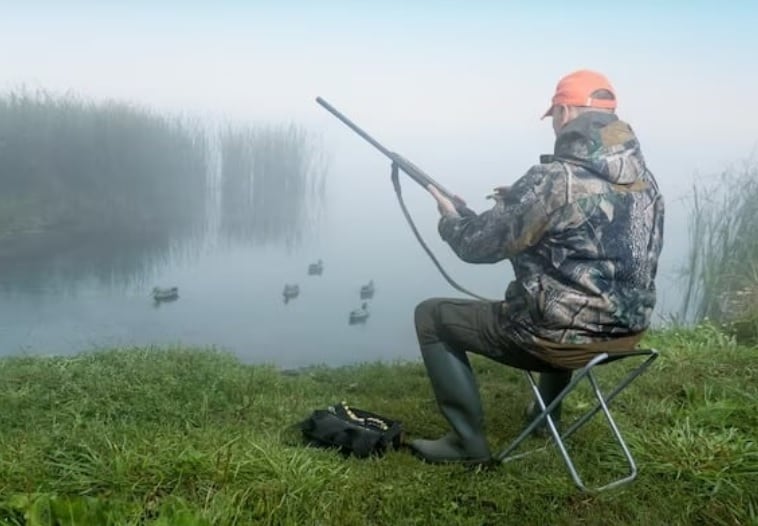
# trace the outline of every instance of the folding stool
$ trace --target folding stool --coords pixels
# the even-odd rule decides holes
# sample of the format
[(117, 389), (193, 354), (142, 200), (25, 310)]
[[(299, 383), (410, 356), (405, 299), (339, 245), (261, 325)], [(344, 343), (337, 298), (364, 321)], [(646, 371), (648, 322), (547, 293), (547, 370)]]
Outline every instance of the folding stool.
[[(637, 474), (637, 467), (629, 450), (608, 407), (611, 401), (635, 379), (645, 371), (660, 354), (653, 348), (600, 354), (596, 356), (582, 368), (575, 371), (570, 382), (550, 404), (546, 407), (531, 370), (523, 370), (534, 393), (536, 402), (542, 410), (510, 445), (495, 456), (498, 461), (503, 463), (523, 457), (543, 448), (539, 448), (519, 454), (510, 455), (544, 420), (557, 447), (576, 485), (583, 491), (601, 491), (628, 483), (635, 479)], [(603, 412), (612, 431), (627, 460), (630, 470), (629, 475), (595, 488), (587, 488), (579, 475), (567, 450), (564, 441), (600, 411)], [(590, 382), (597, 404), (578, 419), (562, 433), (559, 433), (550, 414), (585, 377)], [(635, 356), (647, 356), (644, 362), (628, 373), (613, 389), (608, 395), (604, 396), (593, 373), (593, 368)]]

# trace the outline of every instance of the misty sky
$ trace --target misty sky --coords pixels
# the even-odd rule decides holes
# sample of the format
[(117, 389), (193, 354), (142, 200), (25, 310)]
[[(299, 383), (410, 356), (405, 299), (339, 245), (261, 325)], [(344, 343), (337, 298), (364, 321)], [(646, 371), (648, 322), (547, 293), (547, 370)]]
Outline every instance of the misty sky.
[(386, 1), (382, 2), (324, 1), (121, 2), (31, 2), (3, 2), (0, 23), (0, 88), (11, 89), (23, 84), (60, 93), (70, 90), (90, 97), (126, 99), (162, 110), (218, 115), (243, 120), (291, 119), (332, 132), (336, 124), (312, 100), (319, 94), (399, 149), (417, 151), (433, 163), (433, 140), (460, 144), (454, 157), (465, 161), (481, 155), (500, 162), (507, 158), (520, 171), (553, 144), (549, 123), (539, 120), (559, 76), (578, 68), (595, 68), (607, 74), (619, 92), (620, 114), (637, 128), (653, 169), (664, 181), (669, 177), (655, 166), (674, 157), (691, 170), (746, 156), (758, 142), (758, 70), (753, 66), (758, 48), (758, 2), (682, 1), (621, 3), (613, 2)]
[[(334, 168), (328, 191), (336, 203), (328, 214), (341, 225), (352, 219), (359, 228), (371, 224), (380, 240), (409, 239), (386, 179), (388, 165), (382, 157), (314, 102), (316, 95), (326, 99), (388, 145), (408, 157), (465, 197), (474, 208), (489, 206), (483, 197), (493, 186), (512, 183), (553, 146), (551, 123), (541, 120), (558, 78), (574, 69), (591, 68), (605, 73), (618, 90), (620, 117), (630, 122), (639, 136), (647, 161), (662, 187), (668, 208), (663, 260), (680, 258), (686, 237), (686, 215), (679, 199), (689, 190), (694, 174), (711, 174), (758, 152), (758, 73), (758, 2), (670, 1), (607, 2), (405, 1), (182, 1), (146, 2), (32, 2), (0, 2), (0, 89), (41, 88), (60, 94), (69, 90), (89, 98), (127, 100), (165, 112), (248, 121), (296, 121), (322, 135)], [(427, 196), (410, 191), (414, 206), (430, 206), (421, 222), (433, 230), (436, 211)]]

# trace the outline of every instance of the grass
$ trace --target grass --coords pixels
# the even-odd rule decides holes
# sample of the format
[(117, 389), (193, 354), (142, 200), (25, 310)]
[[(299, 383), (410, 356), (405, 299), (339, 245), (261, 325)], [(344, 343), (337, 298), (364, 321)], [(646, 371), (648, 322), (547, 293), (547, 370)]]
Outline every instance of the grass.
[[(637, 480), (627, 487), (596, 495), (577, 492), (554, 449), (482, 473), (455, 466), (428, 466), (401, 449), (373, 459), (344, 458), (333, 451), (305, 447), (291, 426), (317, 408), (341, 401), (401, 420), (412, 436), (435, 436), (445, 431), (421, 363), (371, 363), (339, 368), (315, 367), (295, 376), (283, 375), (273, 367), (241, 364), (233, 355), (211, 350), (141, 348), (108, 350), (68, 357), (21, 357), (0, 359), (0, 524), (371, 524), (499, 524), (758, 524), (758, 456), (757, 347), (741, 347), (709, 324), (692, 329), (672, 329), (648, 335), (646, 343), (664, 351), (654, 366), (614, 402), (616, 416), (641, 469)], [(498, 448), (517, 435), (528, 393), (522, 374), (484, 359), (473, 360), (484, 398), (489, 441)], [(613, 451), (598, 417), (569, 440), (571, 450), (589, 483), (600, 483), (619, 473), (621, 456)], [(588, 391), (580, 391), (565, 402), (568, 417), (589, 403)], [(601, 372), (601, 382), (620, 376), (626, 367), (618, 363)]]

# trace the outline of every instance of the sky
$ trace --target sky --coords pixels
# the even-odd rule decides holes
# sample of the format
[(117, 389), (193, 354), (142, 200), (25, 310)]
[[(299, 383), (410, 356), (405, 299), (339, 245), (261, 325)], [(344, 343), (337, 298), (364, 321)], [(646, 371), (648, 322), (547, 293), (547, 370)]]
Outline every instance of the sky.
[[(639, 132), (647, 151), (666, 160), (670, 151), (685, 152), (690, 169), (747, 155), (758, 139), (758, 70), (750, 66), (758, 49), (758, 4), (754, 2), (619, 2), (399, 1), (217, 1), (49, 2), (31, 1), (1, 3), (0, 29), (0, 88), (9, 89), (24, 85), (62, 93), (69, 90), (87, 97), (124, 99), (165, 111), (222, 116), (236, 120), (291, 120), (331, 133), (336, 127), (314, 100), (319, 95), (382, 136), (424, 156), (439, 144), (460, 144), (456, 158), (486, 156), (499, 160), (507, 156), (523, 172), (536, 153), (549, 150), (553, 140), (549, 123), (539, 120), (561, 75), (583, 67), (605, 72), (618, 91), (620, 112)], [(693, 149), (710, 151), (695, 156)]]
[[(539, 120), (561, 75), (584, 67), (604, 72), (618, 92), (618, 115), (637, 131), (648, 164), (660, 183), (668, 208), (663, 260), (671, 270), (686, 249), (686, 197), (696, 176), (707, 177), (758, 152), (758, 68), (754, 67), (758, 44), (758, 2), (672, 1), (665, 2), (451, 1), (219, 1), (43, 2), (0, 2), (0, 90), (43, 89), (58, 94), (69, 92), (97, 100), (120, 99), (163, 112), (246, 122), (295, 122), (308, 128), (321, 140), (330, 158), (331, 243), (357, 228), (371, 231), (381, 246), (401, 236), (411, 243), (387, 181), (387, 161), (313, 101), (320, 95), (392, 149), (407, 156), (479, 209), (489, 206), (484, 197), (493, 186), (511, 184), (554, 145), (551, 123)], [(428, 196), (410, 189), (409, 200), (432, 236), (436, 211)]]

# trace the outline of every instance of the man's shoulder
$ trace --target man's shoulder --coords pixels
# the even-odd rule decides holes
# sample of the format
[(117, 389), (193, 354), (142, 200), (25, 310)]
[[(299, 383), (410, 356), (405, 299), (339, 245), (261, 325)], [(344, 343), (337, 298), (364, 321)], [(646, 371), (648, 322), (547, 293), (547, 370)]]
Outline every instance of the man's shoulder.
[(539, 163), (533, 165), (511, 186), (510, 197), (516, 201), (523, 202), (540, 202), (548, 212), (565, 204), (566, 186), (566, 172), (561, 163), (550, 156), (549, 157), (542, 155)]
[(539, 162), (532, 165), (520, 179), (531, 185), (539, 185), (544, 190), (554, 190), (556, 186), (565, 185), (567, 173), (567, 170), (564, 163), (553, 156), (549, 154), (540, 155)]
[(550, 154), (542, 154), (539, 158), (539, 162), (530, 166), (524, 174), (515, 184), (522, 182), (525, 184), (533, 185), (536, 183), (553, 180), (561, 180), (565, 179), (565, 169), (560, 161)]

